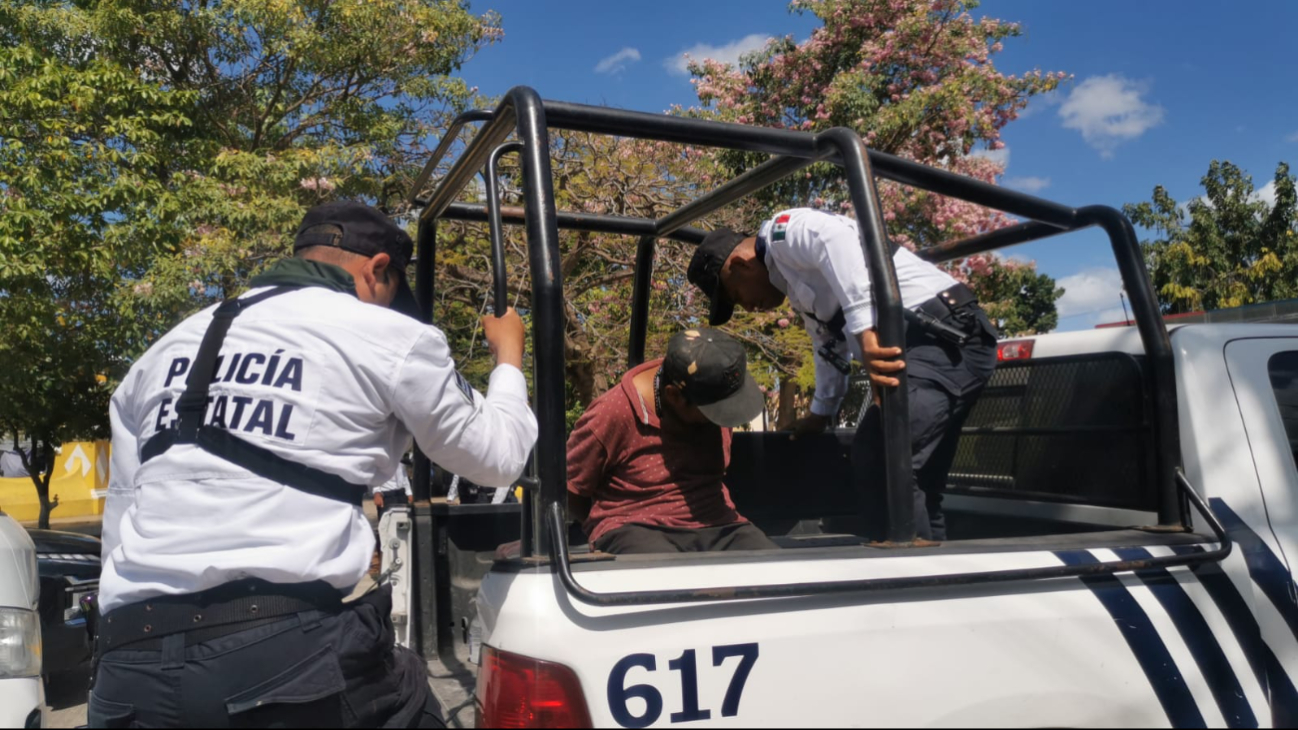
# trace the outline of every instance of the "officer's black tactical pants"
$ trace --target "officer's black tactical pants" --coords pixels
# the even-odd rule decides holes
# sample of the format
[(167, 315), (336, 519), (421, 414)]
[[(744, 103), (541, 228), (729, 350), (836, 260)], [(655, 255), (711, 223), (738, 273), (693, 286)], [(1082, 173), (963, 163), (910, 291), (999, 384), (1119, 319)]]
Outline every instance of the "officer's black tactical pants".
[(412, 652), (393, 646), (390, 591), (374, 591), (335, 614), (311, 610), (186, 647), (185, 634), (173, 634), (153, 643), (147, 651), (127, 645), (101, 655), (89, 704), (90, 727), (445, 727), (437, 704), (430, 691), (424, 662)]
[[(980, 309), (976, 309), (977, 327), (974, 339), (962, 347), (935, 338), (914, 327), (907, 327), (906, 352), (916, 532), (919, 539), (942, 541), (946, 539), (946, 526), (942, 508), (943, 494), (964, 423), (995, 368), (996, 362), (995, 330)], [(883, 539), (883, 520), (886, 509), (886, 486), (883, 474), (883, 447), (881, 413), (877, 406), (871, 406), (860, 423), (852, 447), (853, 468), (857, 478), (866, 481), (858, 493), (868, 495), (863, 506), (866, 535), (875, 540)]]

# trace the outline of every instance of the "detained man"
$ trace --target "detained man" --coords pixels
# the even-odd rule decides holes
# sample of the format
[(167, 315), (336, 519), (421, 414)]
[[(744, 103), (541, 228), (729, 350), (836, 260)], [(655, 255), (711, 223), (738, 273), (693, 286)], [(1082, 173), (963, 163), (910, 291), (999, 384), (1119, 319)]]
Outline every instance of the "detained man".
[(576, 425), (566, 447), (570, 512), (582, 521), (594, 549), (615, 554), (774, 549), (778, 547), (737, 512), (723, 479), (730, 458), (731, 428), (750, 422), (764, 411), (766, 400), (747, 369), (743, 345), (718, 330), (694, 329), (678, 333), (670, 340), (666, 357), (643, 364), (627, 373), (616, 387), (593, 401)]

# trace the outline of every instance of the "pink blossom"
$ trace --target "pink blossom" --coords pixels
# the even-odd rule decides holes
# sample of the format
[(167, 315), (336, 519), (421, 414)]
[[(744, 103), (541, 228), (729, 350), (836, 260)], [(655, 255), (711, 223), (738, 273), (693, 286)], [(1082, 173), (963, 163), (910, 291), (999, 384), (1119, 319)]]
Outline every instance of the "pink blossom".
[(781, 318), (776, 322), (780, 328), (786, 328), (790, 326), (790, 320), (787, 318)]
[[(974, 148), (1004, 149), (1001, 128), (1018, 117), (1032, 96), (1055, 89), (1068, 74), (1056, 71), (1003, 74), (992, 61), (1004, 48), (1001, 39), (1014, 36), (1018, 26), (991, 17), (973, 18), (970, 0), (793, 0), (789, 7), (814, 15), (821, 23), (804, 42), (787, 39), (788, 48), (752, 69), (741, 69), (709, 61), (691, 66), (701, 107), (688, 111), (703, 117), (770, 127), (813, 131), (839, 124), (852, 126), (869, 147), (993, 184), (1004, 169), (989, 160), (967, 156)], [(883, 182), (878, 193), (891, 236), (907, 248), (921, 248), (993, 230), (1011, 223), (1007, 216), (968, 203)], [(815, 191), (833, 191), (823, 196), (846, 212), (852, 210), (839, 179), (814, 167), (796, 181)], [(954, 268), (960, 277), (987, 275), (1007, 265), (999, 259), (981, 259)], [(698, 175), (714, 175), (715, 167), (705, 167)], [(812, 204), (825, 205), (811, 193)]]
[(303, 178), (300, 182), (300, 186), (304, 189), (316, 191), (323, 193), (331, 192), (336, 189), (336, 184), (325, 177), (317, 177), (315, 178)]

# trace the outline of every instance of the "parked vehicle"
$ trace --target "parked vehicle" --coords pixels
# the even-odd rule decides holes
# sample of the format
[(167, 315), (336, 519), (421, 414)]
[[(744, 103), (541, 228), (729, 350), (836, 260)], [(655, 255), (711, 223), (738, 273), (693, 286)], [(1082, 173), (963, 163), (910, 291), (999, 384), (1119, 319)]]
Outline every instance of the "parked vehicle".
[(40, 582), (40, 597), (39, 612), (43, 642), (43, 675), (49, 676), (68, 671), (88, 671), (92, 652), (91, 633), (87, 626), (87, 614), (84, 607), (97, 593), (101, 567), (101, 541), (96, 537), (69, 532), (29, 529), (28, 533), (35, 545)]
[(34, 728), (43, 727), (42, 710), (44, 703), (40, 621), (37, 613), (40, 591), (35, 544), (18, 523), (0, 510), (0, 726)]
[[(1288, 555), (1298, 553), (1298, 331), (1282, 325), (1195, 325), (1170, 330), (1162, 323), (1134, 230), (1117, 209), (1066, 206), (865, 149), (859, 135), (844, 128), (809, 134), (541, 100), (533, 90), (518, 86), (492, 112), (472, 111), (458, 119), (418, 180), (410, 199), (420, 208), (417, 291), (431, 321), (437, 224), (440, 218), (491, 222), (497, 311), (507, 303), (502, 224), (524, 223), (529, 250), (535, 396), (540, 435), (522, 505), (450, 505), (429, 490), (426, 460), (416, 459), (412, 529), (384, 546), (415, 567), (407, 606), (413, 644), (441, 666), (434, 685), (447, 707), (465, 708), (463, 691), (475, 686), (479, 724), (495, 727), (666, 726), (1288, 726), (1298, 722), (1298, 600)], [(905, 387), (882, 393), (886, 475), (864, 487), (887, 495), (887, 542), (869, 544), (848, 529), (863, 516), (843, 432), (792, 441), (781, 433), (736, 433), (727, 483), (739, 509), (775, 539), (781, 550), (616, 557), (591, 553), (570, 538), (566, 513), (563, 261), (560, 228), (638, 237), (628, 365), (643, 362), (654, 251), (659, 239), (695, 245), (704, 233), (687, 225), (816, 161), (842, 166), (874, 286), (880, 344), (902, 345), (903, 317), (875, 180), (883, 179), (1006, 211), (1024, 223), (918, 252), (937, 262), (1097, 226), (1109, 236), (1137, 327), (1001, 342), (999, 368), (965, 428), (947, 499), (950, 539), (937, 547), (917, 546), (910, 490), (910, 439)], [(658, 220), (557, 211), (549, 164), (550, 128), (768, 153), (771, 159)], [(495, 162), (518, 152), (523, 208), (500, 209)], [(429, 195), (420, 195), (465, 123), (485, 123)], [(452, 202), (485, 166), (486, 207)], [(518, 550), (496, 550), (516, 538)]]

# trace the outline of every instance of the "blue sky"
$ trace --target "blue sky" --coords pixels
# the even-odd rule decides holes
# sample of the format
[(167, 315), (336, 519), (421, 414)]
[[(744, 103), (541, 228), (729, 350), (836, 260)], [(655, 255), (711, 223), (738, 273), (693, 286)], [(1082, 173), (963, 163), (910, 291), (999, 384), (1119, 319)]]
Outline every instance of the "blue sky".
[[(1162, 184), (1180, 201), (1202, 194), (1198, 182), (1213, 159), (1231, 160), (1252, 174), (1258, 189), (1270, 181), (1278, 161), (1298, 162), (1298, 62), (1291, 49), (1298, 22), (1298, 3), (1281, 0), (1253, 3), (1093, 1), (1083, 3), (988, 0), (975, 12), (1022, 23), (1025, 35), (1008, 41), (995, 63), (1006, 74), (1038, 68), (1075, 75), (1053, 98), (1035, 100), (1026, 115), (1004, 129), (1008, 165), (1004, 183), (1071, 205), (1106, 204), (1115, 206), (1147, 199), (1155, 185)], [(681, 54), (729, 59), (769, 37), (789, 34), (804, 40), (818, 23), (812, 16), (791, 15), (781, 0), (617, 2), (510, 0), (470, 0), (474, 11), (496, 10), (501, 14), (505, 38), (467, 63), (461, 74), (485, 93), (498, 94), (519, 83), (535, 87), (543, 97), (647, 111), (664, 111), (674, 104), (689, 106), (697, 101), (680, 61)], [(1120, 282), (1106, 238), (1090, 231), (1010, 250), (1011, 255), (1034, 260), (1069, 291), (1060, 302), (1060, 330), (1083, 329), (1121, 317)]]

